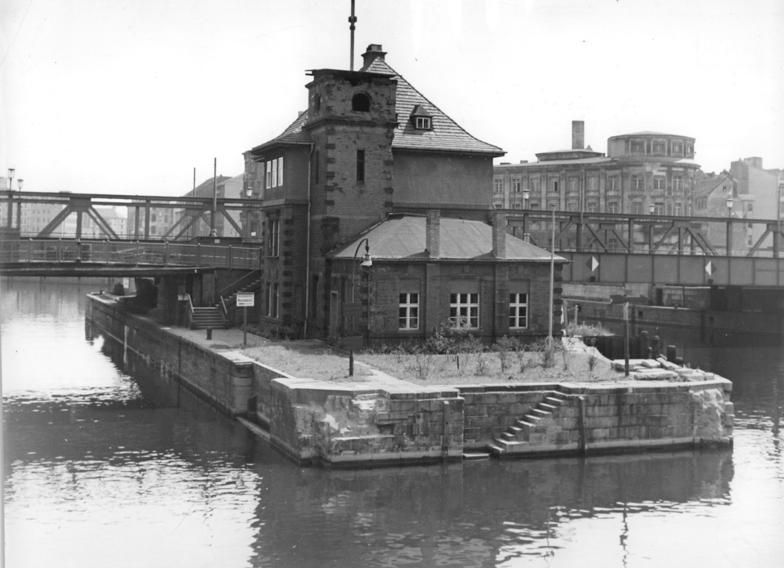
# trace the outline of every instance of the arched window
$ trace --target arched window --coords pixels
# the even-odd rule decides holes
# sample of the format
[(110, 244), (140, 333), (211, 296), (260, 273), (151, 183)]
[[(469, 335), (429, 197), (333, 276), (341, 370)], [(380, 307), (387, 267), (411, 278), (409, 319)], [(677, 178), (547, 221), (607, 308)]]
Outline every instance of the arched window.
[(363, 93), (356, 93), (352, 98), (352, 111), (368, 112), (370, 109), (370, 98), (367, 94)]

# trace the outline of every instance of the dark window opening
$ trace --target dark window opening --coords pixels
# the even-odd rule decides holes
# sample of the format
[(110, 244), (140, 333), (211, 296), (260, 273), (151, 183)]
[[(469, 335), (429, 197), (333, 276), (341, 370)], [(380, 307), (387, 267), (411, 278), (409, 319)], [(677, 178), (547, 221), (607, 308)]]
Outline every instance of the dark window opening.
[(367, 94), (363, 93), (357, 93), (352, 98), (352, 111), (367, 112), (370, 110), (370, 98)]
[(361, 183), (365, 181), (365, 150), (357, 150), (356, 157), (356, 182)]

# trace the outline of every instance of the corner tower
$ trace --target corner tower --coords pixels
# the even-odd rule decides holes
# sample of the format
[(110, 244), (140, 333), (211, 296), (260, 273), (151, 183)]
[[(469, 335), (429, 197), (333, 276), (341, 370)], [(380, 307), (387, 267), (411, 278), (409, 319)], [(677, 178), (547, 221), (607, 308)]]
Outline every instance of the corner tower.
[(311, 203), (313, 251), (316, 255), (325, 253), (337, 245), (343, 243), (371, 225), (383, 219), (392, 205), (393, 185), (393, 168), (392, 145), (396, 123), (396, 82), (393, 76), (379, 73), (325, 69), (309, 71), (313, 79), (308, 85), (308, 120), (302, 127), (309, 135), (313, 145)]

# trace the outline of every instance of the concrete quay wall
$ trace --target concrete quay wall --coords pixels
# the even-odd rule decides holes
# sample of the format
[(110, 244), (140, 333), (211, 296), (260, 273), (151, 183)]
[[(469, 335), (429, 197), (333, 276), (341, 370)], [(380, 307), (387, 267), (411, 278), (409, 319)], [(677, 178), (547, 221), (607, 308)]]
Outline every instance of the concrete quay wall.
[(86, 320), (94, 331), (117, 343), (122, 350), (123, 364), (133, 360), (133, 364), (143, 364), (158, 371), (162, 375), (176, 378), (207, 400), (230, 415), (243, 414), (247, 412), (254, 382), (253, 360), (233, 353), (222, 353), (207, 349), (187, 339), (168, 332), (153, 320), (126, 312), (115, 302), (96, 295), (88, 295)]
[[(92, 326), (121, 346), (127, 357), (131, 356), (163, 375), (175, 378), (230, 415), (243, 417), (248, 425), (297, 463), (333, 466), (360, 466), (431, 462), (461, 459), (465, 451), (489, 449), (503, 433), (516, 429), (519, 421), (538, 413), (535, 426), (517, 435), (523, 437), (508, 456), (634, 450), (731, 443), (733, 413), (730, 381), (716, 377), (710, 380), (685, 382), (639, 381), (609, 386), (605, 383), (557, 383), (442, 386), (424, 387), (400, 381), (326, 381), (292, 376), (232, 351), (215, 350), (193, 342), (144, 317), (124, 312), (115, 302), (90, 295), (87, 318)], [(561, 402), (547, 412), (541, 413), (542, 403), (555, 397)]]

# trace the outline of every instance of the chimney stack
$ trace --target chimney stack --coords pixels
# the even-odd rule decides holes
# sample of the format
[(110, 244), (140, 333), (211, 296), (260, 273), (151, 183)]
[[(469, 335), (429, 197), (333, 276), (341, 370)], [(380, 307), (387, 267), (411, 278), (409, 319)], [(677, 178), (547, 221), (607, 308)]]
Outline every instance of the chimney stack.
[(438, 258), (440, 255), (440, 210), (428, 210), (426, 218), (426, 252), (430, 258)]
[(494, 257), (500, 259), (506, 258), (506, 237), (507, 217), (505, 213), (501, 212), (493, 212), (492, 235), (492, 252)]
[(362, 70), (365, 70), (370, 67), (374, 60), (379, 59), (384, 62), (386, 53), (383, 49), (381, 44), (371, 44), (367, 46), (366, 51), (362, 56), (363, 58), (363, 65)]
[(572, 149), (577, 150), (584, 149), (584, 121), (572, 120)]

